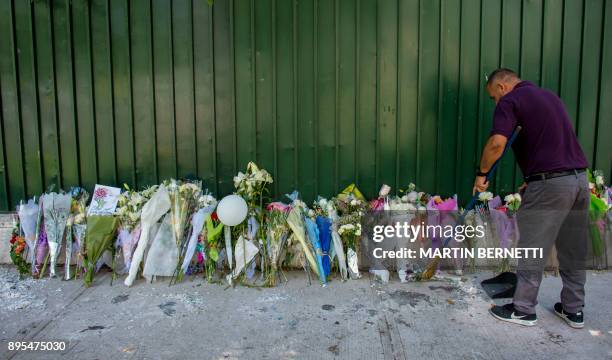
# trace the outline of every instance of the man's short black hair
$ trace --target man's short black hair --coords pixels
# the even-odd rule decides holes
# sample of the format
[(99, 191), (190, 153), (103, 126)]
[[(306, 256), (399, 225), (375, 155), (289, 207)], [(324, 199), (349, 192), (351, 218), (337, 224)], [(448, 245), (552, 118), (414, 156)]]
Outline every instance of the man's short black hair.
[(507, 68), (499, 68), (491, 72), (487, 78), (487, 86), (498, 80), (504, 80), (510, 77), (513, 78), (518, 78), (518, 74), (512, 70)]

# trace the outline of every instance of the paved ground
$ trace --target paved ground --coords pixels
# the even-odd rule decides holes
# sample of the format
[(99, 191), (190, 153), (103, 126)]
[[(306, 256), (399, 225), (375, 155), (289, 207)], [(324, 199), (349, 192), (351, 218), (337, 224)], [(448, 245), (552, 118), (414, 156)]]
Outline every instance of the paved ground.
[[(128, 289), (119, 280), (111, 287), (109, 274), (99, 274), (93, 287), (85, 288), (77, 281), (66, 282), (56, 279), (37, 281), (17, 281), (13, 268), (0, 267), (0, 359), (54, 358), (79, 359), (159, 359), (164, 358), (239, 359), (333, 359), (598, 359), (612, 358), (612, 272), (589, 273), (585, 330), (573, 330), (563, 323), (549, 310), (559, 295), (560, 279), (547, 276), (541, 290), (538, 327), (528, 328), (498, 322), (486, 313), (491, 303), (476, 284), (488, 273), (466, 276), (462, 279), (421, 283), (402, 284), (396, 280), (384, 285), (367, 277), (357, 281), (333, 281), (326, 289), (316, 285), (309, 286), (302, 272), (288, 274), (289, 281), (275, 288), (263, 289), (206, 284), (201, 278), (188, 278), (181, 284), (169, 287), (166, 280), (148, 284), (141, 281)], [(7, 340), (68, 340), (68, 349), (61, 353), (7, 352)]]

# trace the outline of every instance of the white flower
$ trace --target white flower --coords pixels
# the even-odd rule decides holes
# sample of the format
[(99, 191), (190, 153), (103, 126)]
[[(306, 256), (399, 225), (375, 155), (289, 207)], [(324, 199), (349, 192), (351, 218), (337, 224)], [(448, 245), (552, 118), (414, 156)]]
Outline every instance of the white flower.
[(327, 199), (323, 198), (321, 198), (318, 203), (318, 205), (322, 208), (326, 208), (328, 202)]
[(515, 193), (514, 196), (514, 200), (518, 202), (521, 202), (522, 200), (522, 198), (520, 194), (519, 193)]
[(246, 179), (246, 175), (241, 172), (239, 172), (233, 179), (234, 185), (237, 189), (239, 187), (241, 182)]
[(595, 188), (595, 184), (590, 182), (589, 183), (589, 189), (591, 190)]
[(350, 205), (353, 206), (357, 206), (359, 205), (359, 201), (358, 199), (354, 199), (350, 201)]
[(131, 198), (131, 202), (138, 204), (142, 203), (144, 200), (143, 196), (141, 194), (137, 193), (134, 193)]
[(129, 216), (130, 221), (135, 222), (137, 222), (139, 220), (140, 216), (140, 214), (138, 213), (130, 213)]
[(596, 175), (595, 181), (596, 185), (602, 186), (603, 184), (604, 186), (604, 180), (603, 176), (599, 175), (597, 177)]
[(479, 194), (478, 199), (483, 202), (491, 200), (493, 198), (493, 194), (490, 192), (486, 191)]
[(85, 218), (84, 214), (80, 213), (76, 215), (74, 221), (77, 224), (79, 224), (84, 222)]
[(504, 197), (504, 201), (507, 203), (511, 203), (511, 202), (515, 201), (515, 199), (514, 194), (510, 194)]
[(405, 203), (409, 202), (409, 199), (408, 195), (405, 195), (401, 197), (400, 200)]
[(416, 202), (419, 197), (419, 194), (413, 190), (406, 195), (407, 201), (408, 202), (412, 202), (412, 203)]

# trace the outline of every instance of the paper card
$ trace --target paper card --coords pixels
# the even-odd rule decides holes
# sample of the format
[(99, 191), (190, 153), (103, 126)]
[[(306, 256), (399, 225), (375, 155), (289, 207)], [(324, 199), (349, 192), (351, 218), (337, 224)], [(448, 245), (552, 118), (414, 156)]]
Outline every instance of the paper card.
[(87, 216), (95, 215), (113, 215), (115, 211), (121, 190), (120, 188), (112, 187), (96, 184), (95, 188), (93, 193), (92, 200), (88, 209)]

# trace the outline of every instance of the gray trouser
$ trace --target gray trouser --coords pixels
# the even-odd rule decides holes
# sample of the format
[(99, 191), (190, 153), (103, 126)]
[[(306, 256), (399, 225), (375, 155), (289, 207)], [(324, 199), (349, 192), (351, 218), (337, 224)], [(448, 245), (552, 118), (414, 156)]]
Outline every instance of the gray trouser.
[(543, 258), (533, 260), (519, 259), (517, 271), (517, 285), (513, 301), (515, 308), (523, 313), (534, 314), (537, 303), (537, 297), (545, 266), (553, 245), (556, 245), (560, 273), (563, 285), (560, 297), (565, 311), (575, 313), (580, 311), (584, 305), (586, 275), (585, 263), (588, 246), (588, 225), (589, 193), (586, 173), (530, 182), (524, 194), (522, 203), (517, 215), (520, 237), (517, 246), (521, 248), (543, 248)]

